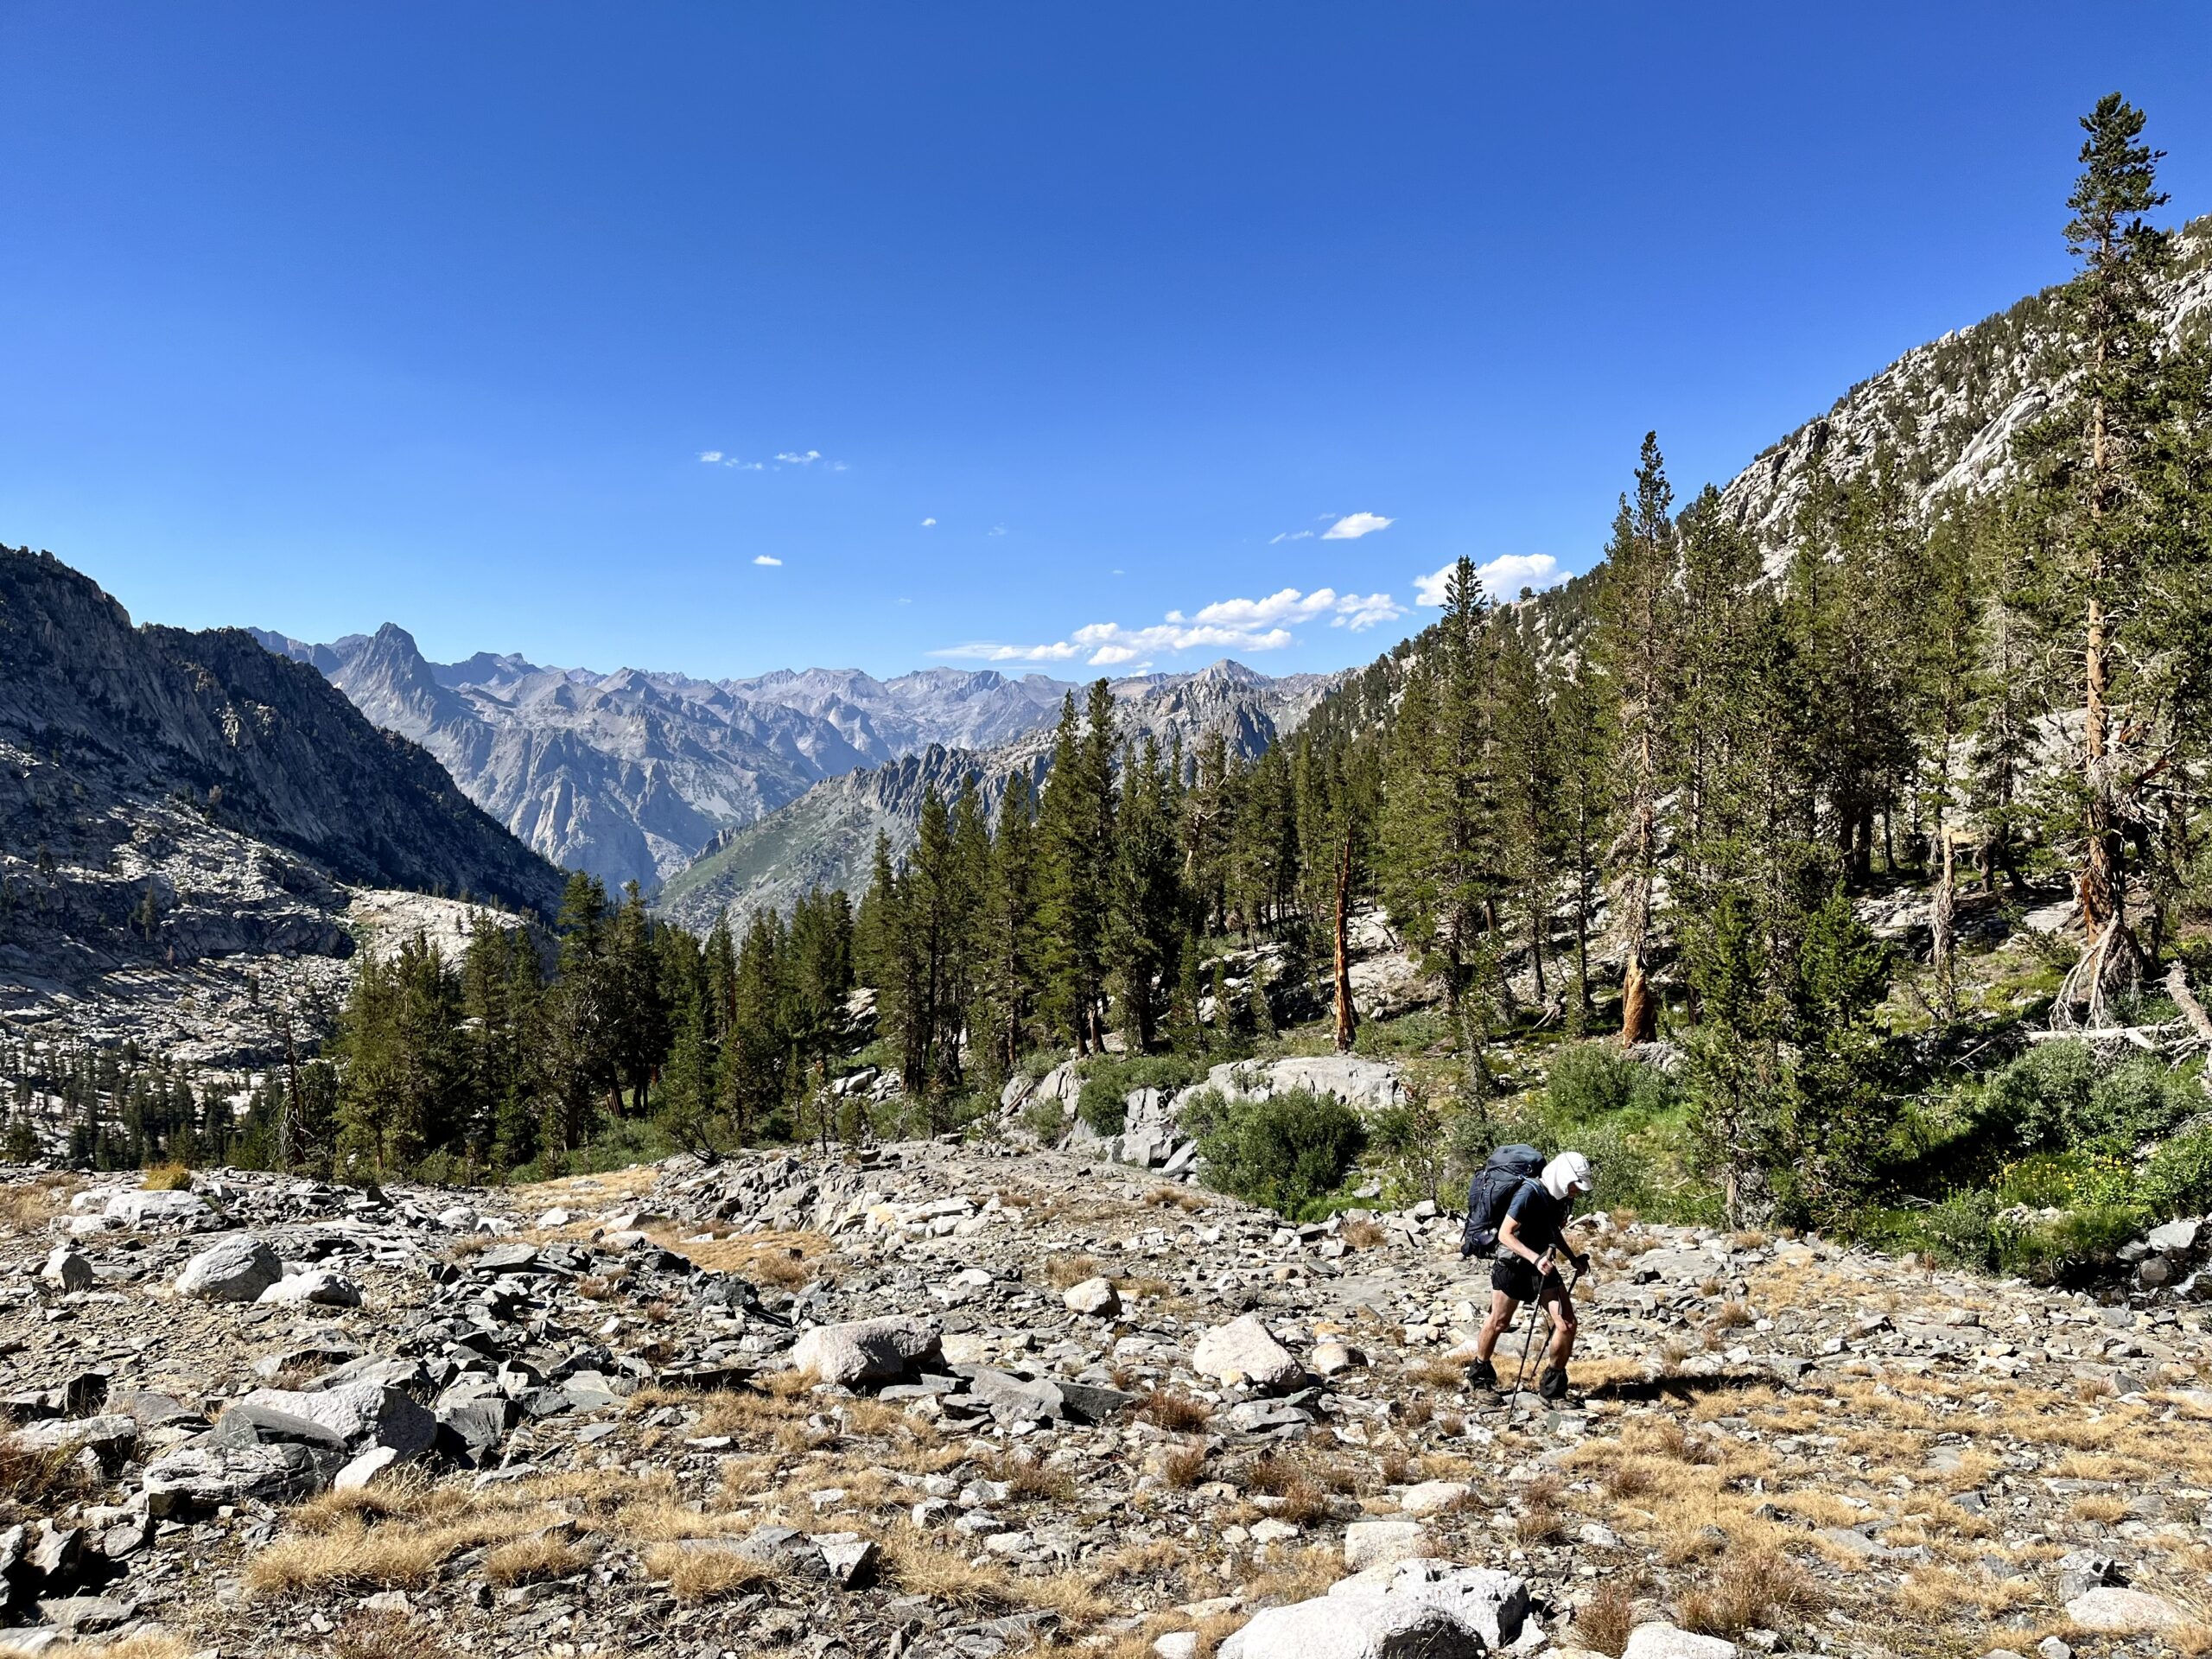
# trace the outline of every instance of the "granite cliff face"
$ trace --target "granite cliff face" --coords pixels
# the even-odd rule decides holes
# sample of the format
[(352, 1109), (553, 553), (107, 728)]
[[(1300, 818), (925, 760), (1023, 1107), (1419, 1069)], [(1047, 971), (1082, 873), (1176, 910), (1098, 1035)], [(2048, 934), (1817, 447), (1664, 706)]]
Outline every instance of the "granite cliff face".
[(310, 668), (273, 656), (242, 632), (134, 628), (124, 609), (91, 581), (47, 555), (0, 548), (0, 1007), (18, 1027), (99, 1039), (135, 1034), (107, 1002), (188, 1005), (197, 994), (188, 983), (213, 962), (340, 960), (354, 948), (346, 917), (355, 888), (464, 893), (514, 909), (549, 909), (557, 902), (563, 878), (462, 796), (435, 760), (413, 743), (374, 727)]

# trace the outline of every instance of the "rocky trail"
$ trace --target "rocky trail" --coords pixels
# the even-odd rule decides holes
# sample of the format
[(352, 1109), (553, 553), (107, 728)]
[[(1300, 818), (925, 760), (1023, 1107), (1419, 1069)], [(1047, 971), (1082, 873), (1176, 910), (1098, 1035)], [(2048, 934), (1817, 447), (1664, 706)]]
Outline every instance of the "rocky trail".
[[(814, 1659), (985, 1659), (1046, 1649), (1167, 1659), (1575, 1652), (1720, 1659), (1731, 1652), (2091, 1655), (2200, 1651), (2212, 1544), (2212, 1413), (2203, 1312), (2162, 1290), (2095, 1301), (1827, 1245), (1592, 1218), (1581, 1346), (1567, 1408), (1467, 1390), (1458, 1355), (1486, 1300), (1487, 1268), (1457, 1258), (1458, 1222), (1426, 1206), (1306, 1226), (1136, 1171), (985, 1145), (903, 1143), (855, 1156), (782, 1154), (647, 1168), (519, 1190), (355, 1189), (215, 1171), (173, 1192), (17, 1169), (0, 1185), (1, 1653), (103, 1651), (134, 1656), (804, 1655)], [(2169, 1282), (2186, 1277), (2195, 1228), (2154, 1240)]]

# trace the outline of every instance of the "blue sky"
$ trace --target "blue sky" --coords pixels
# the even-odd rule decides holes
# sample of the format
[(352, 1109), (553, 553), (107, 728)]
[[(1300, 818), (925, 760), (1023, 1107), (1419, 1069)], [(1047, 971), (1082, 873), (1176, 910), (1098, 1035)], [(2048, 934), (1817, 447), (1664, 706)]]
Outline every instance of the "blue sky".
[(1511, 572), (1588, 567), (1646, 428), (1658, 429), (1680, 491), (1720, 478), (1900, 352), (2066, 274), (2059, 229), (2082, 111), (2115, 87), (2148, 108), (2177, 213), (2212, 211), (2212, 6), (1359, 6), (81, 4), (2, 0), (0, 540), (53, 549), (149, 620), (257, 624), (318, 639), (398, 620), (434, 658), (514, 649), (543, 662), (742, 675), (783, 664), (1190, 667), (1230, 653), (1274, 672), (1363, 661), (1422, 621), (1418, 578), (1463, 553)]

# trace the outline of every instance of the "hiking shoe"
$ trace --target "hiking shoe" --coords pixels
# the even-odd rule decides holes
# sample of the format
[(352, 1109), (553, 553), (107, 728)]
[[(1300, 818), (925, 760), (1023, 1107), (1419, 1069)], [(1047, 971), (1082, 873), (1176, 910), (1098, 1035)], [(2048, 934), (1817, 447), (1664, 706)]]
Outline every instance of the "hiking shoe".
[(1564, 1402), (1569, 1396), (1568, 1374), (1564, 1368), (1547, 1368), (1541, 1374), (1538, 1391), (1540, 1398), (1547, 1402)]
[(1492, 1362), (1488, 1359), (1478, 1358), (1469, 1363), (1466, 1369), (1466, 1382), (1469, 1388), (1484, 1387), (1495, 1390), (1498, 1386), (1498, 1381)]

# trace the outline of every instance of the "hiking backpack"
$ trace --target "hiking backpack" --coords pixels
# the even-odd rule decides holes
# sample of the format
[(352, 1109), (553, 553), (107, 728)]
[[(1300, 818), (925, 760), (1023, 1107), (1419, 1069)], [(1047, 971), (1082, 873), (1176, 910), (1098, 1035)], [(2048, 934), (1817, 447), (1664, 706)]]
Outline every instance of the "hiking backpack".
[(1497, 1253), (1498, 1232), (1511, 1204), (1523, 1185), (1540, 1177), (1546, 1160), (1535, 1147), (1513, 1143), (1497, 1148), (1471, 1182), (1460, 1253), (1463, 1259), (1471, 1256), (1489, 1258)]

